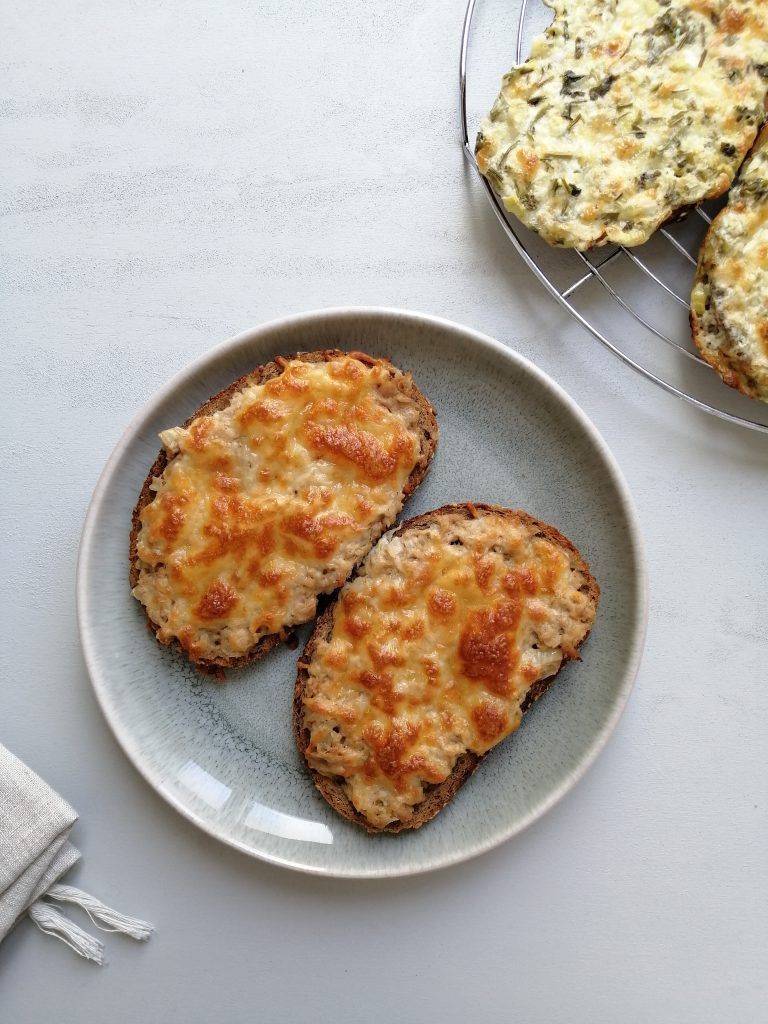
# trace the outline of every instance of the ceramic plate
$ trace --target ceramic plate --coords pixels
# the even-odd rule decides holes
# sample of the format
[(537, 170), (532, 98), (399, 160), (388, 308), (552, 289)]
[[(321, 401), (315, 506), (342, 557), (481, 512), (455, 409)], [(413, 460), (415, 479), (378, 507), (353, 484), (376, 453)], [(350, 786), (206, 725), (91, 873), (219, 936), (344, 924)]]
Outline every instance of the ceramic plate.
[[(505, 841), (541, 815), (576, 782), (602, 748), (627, 699), (639, 661), (645, 626), (645, 577), (635, 512), (621, 473), (598, 432), (566, 393), (527, 360), (487, 337), (448, 322), (404, 312), (350, 308), (302, 315), (261, 326), (212, 349), (173, 379), (131, 423), (104, 470), (87, 515), (78, 565), (78, 615), (84, 652), (98, 700), (120, 744), (144, 777), (172, 806), (213, 836), (247, 853), (279, 865), (331, 876), (370, 877), (401, 875), (429, 870), (466, 859)], [(229, 673), (223, 686), (195, 672), (183, 657), (158, 645), (146, 627), (142, 609), (129, 593), (127, 553), (131, 514), (144, 478), (159, 448), (158, 431), (184, 421), (203, 401), (236, 378), (276, 355), (328, 347), (369, 351), (411, 371), (437, 411), (441, 439), (430, 474), (403, 511), (406, 518), (446, 503), (471, 500), (524, 508), (569, 536), (588, 560), (602, 590), (599, 615), (580, 662), (567, 665), (556, 685), (527, 715), (520, 730), (491, 753), (478, 771), (434, 820), (415, 832), (372, 836), (337, 816), (316, 793), (295, 750), (291, 727), (291, 701), (298, 651), (284, 647), (245, 669)]]

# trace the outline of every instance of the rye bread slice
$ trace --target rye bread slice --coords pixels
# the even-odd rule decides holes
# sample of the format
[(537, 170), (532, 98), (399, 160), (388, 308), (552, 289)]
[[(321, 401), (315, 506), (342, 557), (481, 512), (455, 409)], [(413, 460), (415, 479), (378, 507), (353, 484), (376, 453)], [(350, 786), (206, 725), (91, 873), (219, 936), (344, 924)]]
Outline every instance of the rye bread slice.
[[(372, 824), (354, 805), (345, 791), (343, 778), (324, 775), (307, 763), (311, 778), (321, 795), (342, 816), (366, 829), (370, 833), (386, 832), (394, 833), (419, 827), (439, 813), (479, 766), (487, 754), (477, 754), (468, 750), (457, 759), (449, 776), (442, 782), (426, 787), (424, 800), (416, 806), (414, 815), (406, 821), (393, 821), (382, 827)], [(586, 593), (596, 610), (599, 597), (599, 586), (589, 567), (575, 546), (554, 527), (537, 519), (525, 512), (487, 504), (462, 503), (446, 505), (403, 522), (393, 533), (393, 537), (428, 528), (442, 516), (457, 514), (468, 520), (483, 516), (491, 516), (528, 527), (560, 548), (568, 557), (572, 566), (582, 575), (583, 581), (579, 589)], [(317, 620), (299, 661), (293, 699), (293, 727), (298, 750), (305, 762), (310, 733), (304, 724), (304, 696), (309, 677), (309, 670), (320, 642), (329, 638), (333, 628), (335, 605), (344, 592), (342, 587)], [(523, 714), (547, 692), (568, 660), (579, 659), (578, 650), (589, 635), (592, 624), (573, 650), (563, 652), (563, 662), (556, 674), (532, 683), (519, 706)], [(356, 578), (354, 573), (347, 582)]]
[[(382, 361), (362, 352), (325, 349), (309, 352), (300, 352), (290, 356), (276, 358), (241, 377), (210, 398), (189, 416), (181, 426), (187, 428), (195, 419), (225, 409), (237, 392), (254, 385), (260, 385), (282, 374), (286, 365), (294, 360), (312, 363), (326, 362), (345, 356), (351, 357), (368, 366)], [(437, 447), (438, 428), (435, 410), (408, 374), (392, 365), (392, 376), (399, 376), (399, 385), (404, 395), (418, 408), (418, 426), (420, 445), (417, 461), (407, 480), (402, 492), (403, 501), (407, 499), (425, 478)], [(129, 542), (129, 582), (132, 589), (137, 585), (142, 568), (137, 549), (137, 542), (141, 527), (141, 512), (155, 498), (152, 483), (160, 476), (175, 456), (161, 448), (146, 477), (133, 513)], [(192, 659), (198, 669), (221, 677), (223, 670), (242, 667), (265, 655), (292, 635), (292, 627), (286, 626), (278, 631), (262, 636), (254, 646), (240, 657), (219, 657), (212, 659)], [(158, 637), (159, 625), (150, 618), (145, 609), (146, 622), (160, 643), (184, 651), (178, 639), (162, 640)], [(386, 530), (388, 524), (383, 524), (379, 536)]]

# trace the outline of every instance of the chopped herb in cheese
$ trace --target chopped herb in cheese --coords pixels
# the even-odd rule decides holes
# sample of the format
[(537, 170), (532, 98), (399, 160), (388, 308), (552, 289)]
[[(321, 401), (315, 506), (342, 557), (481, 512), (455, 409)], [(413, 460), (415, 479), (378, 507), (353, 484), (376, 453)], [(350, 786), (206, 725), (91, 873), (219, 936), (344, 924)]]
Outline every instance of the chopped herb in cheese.
[(768, 402), (768, 127), (765, 127), (752, 153), (745, 162), (729, 195), (727, 204), (714, 220), (700, 252), (691, 301), (693, 337), (702, 355), (729, 385), (756, 399)]
[(638, 246), (675, 212), (725, 192), (762, 124), (767, 90), (768, 5), (762, 0), (543, 0), (555, 13), (554, 22), (534, 41), (528, 61), (506, 74), (496, 103), (482, 123), (476, 145), (477, 164), (510, 212), (552, 245), (582, 249), (610, 242)]

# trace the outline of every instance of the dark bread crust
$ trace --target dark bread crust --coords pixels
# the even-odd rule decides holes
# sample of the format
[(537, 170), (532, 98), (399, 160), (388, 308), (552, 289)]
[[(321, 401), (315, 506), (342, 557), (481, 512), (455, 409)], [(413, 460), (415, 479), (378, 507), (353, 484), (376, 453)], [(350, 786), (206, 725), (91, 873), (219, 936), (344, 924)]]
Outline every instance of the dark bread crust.
[[(395, 821), (381, 828), (373, 825), (355, 808), (343, 789), (343, 780), (323, 775), (307, 765), (314, 784), (326, 801), (341, 815), (365, 828), (370, 833), (384, 832), (397, 833), (406, 829), (418, 828), (437, 814), (449, 801), (479, 766), (485, 756), (466, 751), (457, 761), (450, 775), (441, 783), (431, 787), (412, 818), (405, 822)], [(393, 536), (430, 527), (440, 516), (458, 514), (469, 520), (485, 514), (529, 526), (561, 548), (569, 555), (576, 569), (584, 575), (586, 589), (597, 607), (599, 597), (599, 587), (586, 562), (573, 544), (556, 529), (523, 511), (487, 504), (462, 503), (446, 505), (403, 522), (394, 532)], [(303, 724), (303, 696), (309, 677), (308, 670), (320, 641), (329, 638), (333, 624), (333, 613), (338, 592), (316, 622), (299, 661), (293, 701), (293, 729), (299, 752), (306, 762), (308, 733)], [(559, 673), (532, 685), (521, 706), (523, 714), (543, 696), (557, 677)], [(564, 654), (562, 665), (578, 655)], [(588, 637), (588, 632), (579, 645)]]
[[(410, 377), (384, 359), (379, 359), (357, 351), (346, 352), (338, 349), (326, 349), (310, 352), (300, 352), (290, 356), (279, 357), (241, 377), (203, 403), (181, 426), (187, 428), (196, 418), (225, 409), (236, 393), (250, 386), (263, 384), (283, 373), (286, 364), (294, 360), (312, 363), (328, 362), (336, 358), (349, 356), (368, 366), (378, 363), (385, 363), (391, 366), (393, 375), (400, 375), (403, 391), (419, 409), (420, 450), (418, 460), (407, 480), (402, 493), (405, 501), (426, 476), (437, 446), (438, 430), (435, 410)], [(161, 449), (144, 482), (136, 505), (133, 511), (129, 545), (129, 580), (131, 589), (139, 582), (140, 570), (137, 546), (142, 511), (156, 496), (150, 485), (161, 475), (174, 456)], [(220, 675), (222, 669), (242, 667), (263, 656), (290, 637), (291, 630), (286, 628), (274, 633), (265, 635), (245, 654), (237, 658), (221, 658), (193, 661), (200, 670)], [(145, 609), (147, 624), (161, 644), (183, 650), (177, 639), (164, 642), (157, 637), (159, 626), (151, 620)]]

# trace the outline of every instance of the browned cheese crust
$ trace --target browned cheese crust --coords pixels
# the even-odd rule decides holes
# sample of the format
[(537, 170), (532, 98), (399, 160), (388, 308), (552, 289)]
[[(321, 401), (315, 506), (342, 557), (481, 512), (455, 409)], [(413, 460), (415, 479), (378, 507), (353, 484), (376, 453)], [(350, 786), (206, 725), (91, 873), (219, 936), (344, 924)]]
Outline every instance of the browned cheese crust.
[[(370, 833), (398, 833), (404, 830), (418, 828), (438, 814), (476, 770), (486, 755), (467, 751), (458, 757), (450, 774), (443, 782), (426, 787), (425, 797), (408, 820), (395, 820), (381, 827), (374, 825), (355, 807), (343, 788), (344, 779), (331, 777), (308, 766), (313, 783), (331, 807), (344, 817), (366, 829)], [(466, 520), (487, 516), (494, 517), (515, 525), (522, 525), (535, 531), (535, 535), (554, 543), (569, 559), (571, 564), (583, 577), (582, 589), (596, 610), (599, 597), (599, 587), (587, 564), (571, 541), (552, 526), (533, 517), (526, 512), (488, 504), (463, 503), (446, 505), (404, 522), (392, 533), (393, 538), (427, 529), (443, 517), (457, 515)], [(309, 679), (309, 671), (320, 644), (330, 638), (334, 621), (334, 608), (342, 593), (336, 595), (317, 620), (299, 661), (293, 701), (293, 724), (298, 750), (306, 762), (309, 731), (305, 726), (305, 693)], [(520, 711), (524, 713), (545, 694), (556, 678), (556, 674), (532, 683), (521, 704)], [(563, 663), (579, 657), (578, 650), (589, 634), (588, 630), (573, 649), (563, 649)]]
[[(287, 365), (293, 361), (309, 363), (325, 363), (341, 357), (349, 357), (366, 366), (389, 362), (384, 359), (378, 359), (361, 352), (345, 352), (336, 348), (300, 353), (285, 357), (279, 357), (243, 376), (209, 399), (195, 411), (181, 426), (187, 429), (196, 419), (224, 410), (238, 393), (251, 386), (264, 384), (282, 375)], [(425, 478), (437, 446), (438, 428), (434, 409), (409, 376), (391, 365), (391, 377), (399, 379), (399, 390), (418, 408), (418, 427), (420, 442), (418, 457), (402, 491), (403, 500), (407, 498)], [(163, 473), (176, 456), (162, 449), (149, 470), (133, 512), (129, 546), (129, 578), (131, 589), (137, 585), (142, 570), (137, 548), (142, 512), (155, 498), (153, 484)], [(201, 671), (209, 672), (221, 678), (223, 669), (239, 668), (263, 656), (291, 636), (291, 627), (285, 627), (261, 637), (255, 645), (240, 657), (192, 658), (188, 651), (184, 651)], [(183, 650), (177, 638), (163, 640), (158, 635), (160, 628), (150, 617), (145, 608), (146, 622), (161, 644)]]

